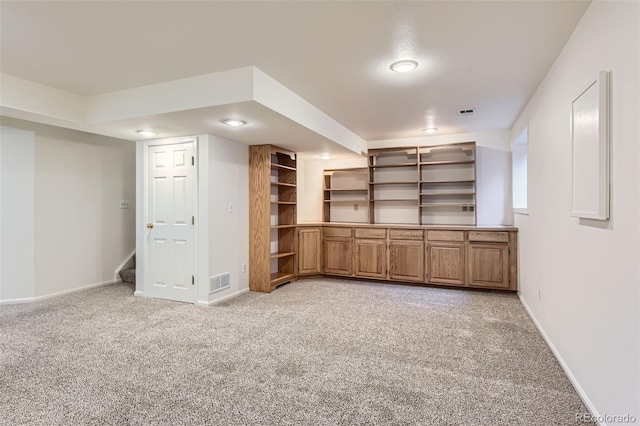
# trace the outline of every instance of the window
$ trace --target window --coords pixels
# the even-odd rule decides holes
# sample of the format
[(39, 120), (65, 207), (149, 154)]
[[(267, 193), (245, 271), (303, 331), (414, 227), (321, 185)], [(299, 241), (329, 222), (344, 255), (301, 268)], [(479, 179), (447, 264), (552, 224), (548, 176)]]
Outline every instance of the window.
[(528, 145), (528, 127), (525, 127), (513, 143), (512, 150), (512, 171), (513, 209), (514, 213), (527, 214), (527, 167)]

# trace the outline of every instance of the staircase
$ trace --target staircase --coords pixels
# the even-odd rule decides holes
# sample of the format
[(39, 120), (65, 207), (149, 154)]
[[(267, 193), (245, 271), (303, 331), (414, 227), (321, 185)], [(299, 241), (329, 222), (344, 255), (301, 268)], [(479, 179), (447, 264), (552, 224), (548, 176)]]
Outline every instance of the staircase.
[(119, 271), (119, 274), (122, 281), (128, 283), (135, 283), (136, 281), (136, 257), (134, 254), (133, 259), (133, 267), (123, 269)]

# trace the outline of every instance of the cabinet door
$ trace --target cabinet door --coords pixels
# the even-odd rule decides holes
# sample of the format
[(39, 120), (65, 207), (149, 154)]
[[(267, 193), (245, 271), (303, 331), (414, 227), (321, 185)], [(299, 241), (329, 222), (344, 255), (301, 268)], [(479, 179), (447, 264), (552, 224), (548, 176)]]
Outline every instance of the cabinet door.
[(321, 228), (299, 228), (298, 243), (298, 257), (299, 261), (298, 270), (298, 275), (321, 274)]
[(468, 251), (467, 255), (468, 259), (468, 283), (470, 286), (509, 289), (509, 249), (507, 244), (482, 244), (470, 243), (468, 247)]
[(355, 258), (355, 276), (381, 278), (386, 278), (386, 269), (387, 259), (385, 247), (385, 240), (369, 240), (355, 239), (355, 249), (356, 253)]
[(446, 243), (438, 243), (436, 244), (429, 244), (428, 249), (428, 267), (429, 273), (428, 282), (438, 283), (464, 285), (465, 281), (464, 270), (464, 244)]
[(353, 275), (352, 239), (348, 238), (331, 237), (329, 238), (324, 238), (323, 249), (324, 273), (330, 274), (347, 275)]
[(424, 282), (424, 243), (421, 241), (390, 241), (390, 256), (389, 260), (390, 270), (390, 279), (395, 280)]

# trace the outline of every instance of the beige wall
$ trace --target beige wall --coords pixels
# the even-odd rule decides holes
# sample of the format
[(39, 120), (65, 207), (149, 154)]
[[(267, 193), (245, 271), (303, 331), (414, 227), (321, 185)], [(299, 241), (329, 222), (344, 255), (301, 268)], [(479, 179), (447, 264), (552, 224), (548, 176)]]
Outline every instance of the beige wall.
[[(1, 118), (4, 126), (35, 132), (34, 198), (35, 202), (35, 296), (40, 297), (113, 280), (115, 269), (134, 250), (135, 242), (135, 143), (127, 141), (13, 119)], [(119, 200), (131, 200), (131, 209), (119, 209)]]
[[(639, 310), (640, 265), (639, 122), (639, 28), (640, 2), (606, 2), (594, 1), (589, 8), (541, 85), (513, 127), (512, 138), (516, 138), (524, 126), (528, 125), (529, 134), (528, 175), (528, 215), (516, 215), (515, 223), (520, 231), (520, 296), (533, 315), (590, 408), (601, 415), (633, 414), (640, 420), (640, 325)], [(611, 70), (611, 218), (604, 222), (570, 217), (571, 199), (571, 148), (570, 117), (571, 103), (598, 74), (600, 70)]]

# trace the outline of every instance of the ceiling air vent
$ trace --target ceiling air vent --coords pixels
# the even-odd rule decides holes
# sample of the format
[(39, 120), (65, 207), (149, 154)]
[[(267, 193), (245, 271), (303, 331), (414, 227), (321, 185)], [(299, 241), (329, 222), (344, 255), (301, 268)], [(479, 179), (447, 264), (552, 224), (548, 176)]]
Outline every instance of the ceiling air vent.
[(475, 110), (475, 108), (471, 108), (473, 109), (463, 109), (459, 110), (458, 115), (461, 116), (470, 116), (474, 114)]

